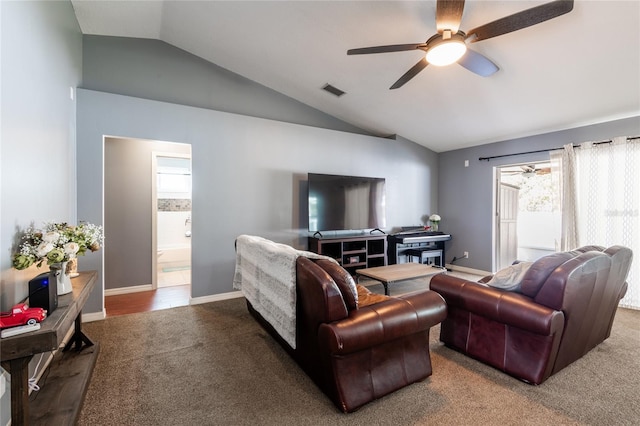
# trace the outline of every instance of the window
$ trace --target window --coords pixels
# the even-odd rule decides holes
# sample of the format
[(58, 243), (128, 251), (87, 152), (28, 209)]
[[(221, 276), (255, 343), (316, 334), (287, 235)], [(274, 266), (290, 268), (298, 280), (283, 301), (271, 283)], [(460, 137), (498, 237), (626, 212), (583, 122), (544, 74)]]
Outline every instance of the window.
[(157, 186), (158, 198), (191, 199), (191, 162), (189, 158), (158, 157), (157, 174)]

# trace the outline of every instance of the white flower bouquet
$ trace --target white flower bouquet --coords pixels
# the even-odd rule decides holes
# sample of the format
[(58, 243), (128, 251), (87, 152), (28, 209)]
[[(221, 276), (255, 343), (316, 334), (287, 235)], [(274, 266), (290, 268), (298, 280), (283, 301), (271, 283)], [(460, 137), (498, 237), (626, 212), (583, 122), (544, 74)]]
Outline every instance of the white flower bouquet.
[(96, 251), (100, 249), (104, 242), (103, 230), (101, 226), (88, 223), (81, 223), (75, 227), (64, 223), (46, 223), (43, 230), (28, 229), (23, 237), (23, 242), (20, 246), (18, 252), (14, 254), (12, 261), (13, 267), (20, 270), (28, 268), (35, 263), (39, 268), (45, 260), (48, 265), (56, 263), (66, 262), (79, 256), (84, 255), (87, 250)]

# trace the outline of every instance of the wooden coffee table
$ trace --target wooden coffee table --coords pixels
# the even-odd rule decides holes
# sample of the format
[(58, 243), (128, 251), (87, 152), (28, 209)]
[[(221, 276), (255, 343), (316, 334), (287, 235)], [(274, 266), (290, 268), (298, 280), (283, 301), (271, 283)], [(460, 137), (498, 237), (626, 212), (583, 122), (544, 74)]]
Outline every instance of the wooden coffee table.
[(441, 273), (446, 272), (446, 269), (418, 263), (405, 263), (362, 269), (356, 270), (356, 283), (361, 275), (381, 282), (384, 288), (385, 295), (389, 295), (388, 285), (392, 283), (407, 280), (420, 278), (435, 275)]

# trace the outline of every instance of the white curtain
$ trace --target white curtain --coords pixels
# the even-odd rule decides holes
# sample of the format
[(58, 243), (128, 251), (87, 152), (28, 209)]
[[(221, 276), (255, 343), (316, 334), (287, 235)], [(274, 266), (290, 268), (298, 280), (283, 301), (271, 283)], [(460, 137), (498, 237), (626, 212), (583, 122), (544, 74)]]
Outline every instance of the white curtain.
[(561, 150), (551, 151), (550, 156), (552, 180), (557, 191), (554, 195), (553, 204), (553, 212), (561, 215), (561, 238), (558, 251), (566, 251), (574, 249), (579, 246), (579, 219), (577, 211), (577, 199), (576, 162), (573, 144), (567, 144)]
[(584, 143), (576, 150), (577, 170), (580, 245), (594, 244), (604, 246), (621, 245), (631, 248), (634, 253), (634, 260), (627, 280), (629, 287), (626, 295), (621, 302), (621, 306), (640, 309), (640, 174), (640, 140), (629, 140), (625, 137), (613, 138), (612, 143)]

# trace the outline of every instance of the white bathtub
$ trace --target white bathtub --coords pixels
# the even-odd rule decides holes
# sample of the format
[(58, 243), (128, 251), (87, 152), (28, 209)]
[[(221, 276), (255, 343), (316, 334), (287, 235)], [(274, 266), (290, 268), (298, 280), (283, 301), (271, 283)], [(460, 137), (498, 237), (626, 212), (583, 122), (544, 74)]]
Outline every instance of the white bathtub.
[(191, 258), (191, 239), (189, 235), (191, 230), (190, 211), (159, 211), (157, 215), (157, 251), (158, 272), (171, 272), (177, 270), (185, 270), (190, 268)]
[(179, 270), (190, 269), (191, 259), (191, 246), (190, 245), (172, 246), (159, 248), (157, 254), (158, 257), (157, 262), (158, 272), (172, 272), (169, 270)]

